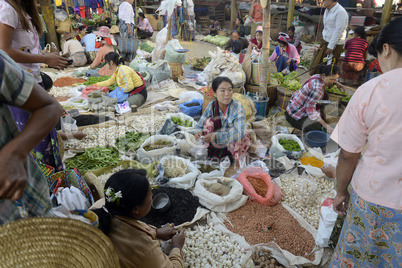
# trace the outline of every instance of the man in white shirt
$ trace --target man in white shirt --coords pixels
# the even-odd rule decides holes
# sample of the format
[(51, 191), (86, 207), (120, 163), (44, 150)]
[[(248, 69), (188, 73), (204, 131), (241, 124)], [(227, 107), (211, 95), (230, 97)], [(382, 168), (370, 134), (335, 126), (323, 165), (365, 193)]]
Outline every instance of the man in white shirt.
[[(347, 29), (349, 19), (347, 11), (335, 0), (324, 0), (323, 3), (326, 8), (324, 15), (324, 22), (323, 39), (320, 44), (320, 49), (318, 50), (312, 63), (312, 66), (318, 65), (322, 62), (325, 56), (330, 57), (332, 54), (332, 59), (337, 65), (338, 63), (343, 46), (345, 44), (347, 33), (346, 29)], [(310, 71), (310, 75), (315, 75), (318, 71), (318, 67)]]

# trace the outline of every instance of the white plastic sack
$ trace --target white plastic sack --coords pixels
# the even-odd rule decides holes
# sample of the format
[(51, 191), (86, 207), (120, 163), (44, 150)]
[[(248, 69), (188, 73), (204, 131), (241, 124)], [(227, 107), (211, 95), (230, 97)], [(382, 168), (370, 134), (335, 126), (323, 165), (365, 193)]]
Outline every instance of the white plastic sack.
[[(235, 210), (239, 208), (245, 204), (248, 198), (247, 196), (243, 195), (243, 186), (236, 180), (228, 178), (222, 177), (218, 177), (213, 179), (207, 180), (197, 180), (193, 193), (199, 198), (199, 202), (204, 206), (213, 211), (218, 212), (230, 212)], [(230, 192), (225, 196), (220, 196), (209, 191), (205, 187), (213, 184), (218, 182), (231, 187)]]
[(221, 160), (220, 163), (216, 163), (208, 160), (203, 160), (193, 161), (192, 163), (196, 165), (198, 169), (199, 167), (200, 169), (200, 165), (205, 164), (210, 165), (216, 168), (217, 169), (208, 173), (201, 173), (197, 179), (206, 180), (211, 178), (224, 177), (226, 170), (230, 167), (231, 163), (230, 158), (227, 156)]
[(240, 64), (238, 66), (232, 69), (223, 71), (219, 76), (222, 76), (227, 77), (232, 81), (234, 89), (235, 88), (243, 87), (246, 81), (246, 75), (242, 68)]
[(176, 6), (181, 6), (181, 0), (166, 0), (162, 1), (157, 11), (159, 11), (159, 14), (165, 14), (167, 11), (167, 15), (168, 17), (172, 16), (174, 10)]
[[(305, 148), (302, 142), (296, 135), (292, 134), (276, 134), (278, 135), (274, 135), (271, 139), (272, 143), (271, 147), (269, 151), (273, 158), (278, 158), (286, 155), (289, 159), (298, 159), (304, 154), (305, 150)], [(279, 143), (279, 139), (284, 139), (296, 141), (299, 145), (301, 149), (300, 151), (294, 152), (286, 151)]]
[(155, 109), (159, 110), (160, 111), (167, 111), (168, 109), (168, 104), (169, 104), (173, 101), (163, 101), (165, 102), (158, 103), (154, 105)]
[[(160, 165), (163, 165), (164, 162), (169, 159), (176, 161), (181, 161), (187, 165), (188, 169), (188, 173), (181, 177), (172, 178), (168, 179), (168, 180), (165, 185), (172, 187), (185, 189), (189, 189), (193, 187), (197, 178), (199, 174), (199, 170), (188, 160), (181, 157), (170, 155), (166, 155), (159, 161)], [(164, 174), (160, 174), (161, 177)]]
[(166, 114), (166, 116), (167, 119), (174, 117), (180, 117), (182, 121), (189, 120), (192, 122), (192, 126), (190, 127), (178, 126), (178, 128), (182, 131), (183, 131), (195, 134), (194, 133), (195, 129), (195, 127), (197, 124), (197, 122), (192, 117), (187, 115), (183, 113), (170, 113)]
[(159, 60), (164, 60), (166, 41), (167, 34), (168, 30), (166, 25), (157, 35), (156, 38), (156, 46), (154, 50), (152, 52), (152, 62), (155, 62)]
[(136, 55), (137, 56), (141, 59), (145, 59), (153, 57), (152, 56), (152, 54), (144, 50), (138, 49), (137, 48)]
[(67, 100), (68, 106), (75, 108), (75, 109), (84, 110), (88, 109), (88, 99), (81, 97), (74, 97)]
[(73, 98), (74, 97), (80, 97), (82, 93), (82, 90), (87, 86), (82, 85), (81, 86), (77, 86), (77, 87), (70, 88), (69, 93), (68, 92), (67, 97)]
[(155, 78), (158, 83), (162, 81), (166, 80), (172, 76), (171, 70), (169, 65), (166, 61), (162, 60), (161, 60), (148, 64), (148, 70), (151, 74), (153, 79)]
[(138, 72), (148, 71), (147, 64), (148, 66), (148, 62), (140, 57), (138, 56), (136, 56), (130, 63), (129, 67)]
[(61, 120), (61, 128), (63, 132), (68, 133), (74, 133), (78, 131), (78, 126), (77, 128), (76, 120), (72, 118), (69, 114), (65, 115), (67, 116), (61, 117), (60, 122)]
[(171, 136), (175, 137), (177, 140), (178, 149), (180, 150), (180, 155), (191, 156), (191, 150), (192, 148), (196, 142), (194, 135), (184, 131), (178, 131), (180, 132), (176, 132), (170, 135)]
[(329, 239), (334, 228), (337, 217), (338, 214), (333, 210), (333, 200), (330, 198), (326, 198), (321, 204), (321, 216), (320, 218), (318, 231), (316, 239), (316, 244), (321, 247), (328, 247), (328, 245)]
[(315, 177), (320, 178), (325, 177), (325, 175), (320, 168), (315, 167), (308, 165), (299, 165), (299, 166), (304, 168), (307, 173)]
[(204, 99), (204, 95), (196, 91), (184, 91), (179, 94), (179, 102), (182, 103), (188, 102), (194, 99), (199, 99), (203, 100)]
[[(177, 142), (176, 138), (170, 136), (162, 135), (155, 135), (146, 139), (145, 141), (137, 151), (137, 157), (140, 162), (145, 164), (149, 164), (160, 159), (164, 156), (169, 155), (175, 155), (176, 153), (177, 146)], [(146, 146), (154, 143), (159, 140), (171, 142), (173, 143), (173, 147), (167, 147), (159, 149), (149, 151), (145, 151), (144, 148)]]

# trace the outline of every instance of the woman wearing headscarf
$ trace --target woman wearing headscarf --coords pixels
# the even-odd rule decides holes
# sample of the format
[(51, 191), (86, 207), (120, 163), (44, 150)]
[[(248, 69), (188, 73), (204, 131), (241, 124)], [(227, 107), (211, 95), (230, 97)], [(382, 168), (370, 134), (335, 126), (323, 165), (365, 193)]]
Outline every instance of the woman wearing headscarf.
[(278, 73), (287, 69), (291, 72), (296, 70), (300, 61), (300, 56), (296, 48), (293, 44), (288, 43), (289, 36), (284, 33), (280, 33), (280, 35), (278, 38), (278, 45), (273, 52), (269, 59), (270, 63), (275, 61)]

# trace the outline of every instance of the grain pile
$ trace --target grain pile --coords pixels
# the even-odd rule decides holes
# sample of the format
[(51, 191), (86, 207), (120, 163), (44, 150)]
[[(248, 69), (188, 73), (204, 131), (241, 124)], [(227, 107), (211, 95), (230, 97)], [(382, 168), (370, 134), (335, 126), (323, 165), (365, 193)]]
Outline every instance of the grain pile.
[(244, 206), (239, 209), (227, 214), (228, 219), (225, 223), (226, 227), (231, 231), (240, 235), (244, 236), (247, 242), (252, 245), (274, 241), (283, 249), (288, 251), (297, 256), (305, 257), (310, 260), (314, 259), (314, 254), (307, 257), (305, 256), (311, 253), (315, 246), (315, 241), (313, 236), (297, 222), (297, 221), (282, 205), (278, 204), (272, 207), (266, 206), (256, 202), (247, 202)]
[(77, 83), (83, 83), (87, 80), (83, 79), (79, 79), (70, 77), (61, 77), (54, 81), (53, 86), (58, 87), (64, 87), (71, 86)]
[(264, 181), (262, 179), (258, 178), (251, 177), (247, 177), (247, 179), (253, 187), (258, 195), (265, 197), (267, 193), (268, 189), (268, 187)]

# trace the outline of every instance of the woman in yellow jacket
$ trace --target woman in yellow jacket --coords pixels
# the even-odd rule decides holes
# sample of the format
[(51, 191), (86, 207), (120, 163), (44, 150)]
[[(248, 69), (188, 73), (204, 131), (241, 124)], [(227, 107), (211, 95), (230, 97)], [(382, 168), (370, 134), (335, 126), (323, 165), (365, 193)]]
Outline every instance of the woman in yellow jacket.
[(117, 82), (118, 86), (109, 96), (117, 97), (120, 103), (121, 103), (127, 100), (130, 105), (135, 105), (138, 107), (145, 103), (147, 96), (147, 92), (144, 80), (142, 76), (128, 66), (123, 65), (124, 59), (118, 54), (114, 52), (109, 52), (105, 57), (105, 61), (109, 69), (114, 71), (114, 72), (110, 79), (103, 82), (99, 82), (93, 85), (99, 87), (107, 87)]

